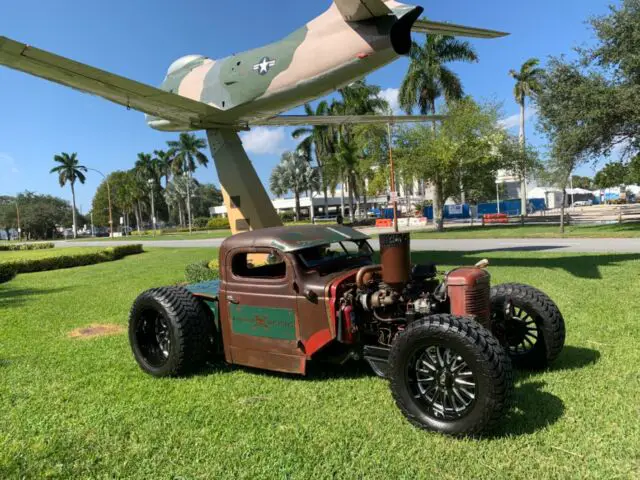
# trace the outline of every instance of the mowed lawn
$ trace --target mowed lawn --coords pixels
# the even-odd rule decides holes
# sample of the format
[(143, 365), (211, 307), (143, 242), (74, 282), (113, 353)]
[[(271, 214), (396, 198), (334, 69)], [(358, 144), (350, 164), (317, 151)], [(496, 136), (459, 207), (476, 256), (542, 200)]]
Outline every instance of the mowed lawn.
[(71, 239), (69, 240), (79, 243), (93, 241), (116, 241), (120, 242), (125, 241), (130, 241), (134, 243), (141, 240), (148, 241), (171, 240), (196, 240), (214, 238), (225, 238), (231, 235), (231, 230), (212, 230), (212, 231), (185, 233), (175, 233), (159, 234), (155, 236), (151, 235), (132, 235), (124, 237), (116, 237), (112, 238), (108, 237), (100, 237), (96, 238), (88, 237), (79, 238), (75, 240)]
[[(497, 430), (485, 438), (459, 440), (417, 430), (407, 423), (392, 401), (386, 382), (371, 375), (366, 367), (316, 368), (308, 379), (217, 365), (192, 378), (157, 380), (140, 372), (131, 355), (126, 334), (90, 339), (72, 339), (67, 336), (71, 330), (92, 324), (116, 324), (125, 327), (131, 302), (144, 289), (181, 281), (185, 263), (215, 257), (214, 249), (151, 249), (146, 253), (103, 264), (58, 271), (19, 275), (15, 280), (0, 286), (0, 478), (249, 478), (443, 478), (637, 478), (640, 474), (640, 322), (640, 256), (499, 252), (488, 253), (494, 282), (523, 281), (548, 291), (561, 307), (568, 325), (567, 347), (552, 370), (535, 374), (519, 373), (515, 389), (514, 406)], [(443, 252), (434, 254), (414, 252), (414, 261), (434, 260), (448, 266), (473, 263), (486, 255)]]
[(0, 263), (8, 261), (21, 260), (23, 259), (28, 260), (54, 257), (65, 254), (68, 255), (75, 254), (92, 253), (104, 250), (104, 247), (83, 247), (75, 248), (76, 247), (68, 249), (61, 249), (53, 248), (38, 250), (12, 251), (0, 251)]
[(625, 224), (616, 224), (589, 226), (565, 226), (565, 234), (560, 234), (560, 225), (528, 225), (522, 226), (518, 225), (508, 226), (483, 226), (468, 227), (448, 226), (444, 232), (438, 232), (434, 230), (412, 232), (412, 238), (419, 239), (462, 239), (485, 238), (631, 238), (640, 237), (640, 223), (627, 223)]

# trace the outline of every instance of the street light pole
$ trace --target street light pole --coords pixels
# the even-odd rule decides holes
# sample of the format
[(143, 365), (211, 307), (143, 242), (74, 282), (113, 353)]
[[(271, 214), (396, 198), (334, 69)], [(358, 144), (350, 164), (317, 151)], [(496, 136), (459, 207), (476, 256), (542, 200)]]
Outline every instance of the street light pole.
[(155, 238), (156, 234), (156, 219), (155, 215), (154, 196), (154, 185), (155, 183), (153, 179), (149, 179), (148, 182), (150, 184), (151, 188), (150, 196), (151, 196), (152, 221), (153, 229), (153, 235)]
[(387, 124), (388, 130), (388, 142), (389, 146), (390, 168), (390, 179), (391, 185), (390, 189), (393, 211), (393, 224), (394, 232), (398, 233), (398, 222), (397, 199), (397, 193), (395, 187), (395, 177), (394, 164), (392, 152), (392, 147), (391, 124), (389, 123)]
[(95, 171), (96, 172), (101, 175), (106, 182), (107, 186), (108, 202), (109, 218), (110, 232), (109, 236), (113, 239), (113, 224), (112, 209), (110, 189), (110, 185), (107, 177), (100, 171), (96, 169), (92, 168), (87, 168), (87, 170)]

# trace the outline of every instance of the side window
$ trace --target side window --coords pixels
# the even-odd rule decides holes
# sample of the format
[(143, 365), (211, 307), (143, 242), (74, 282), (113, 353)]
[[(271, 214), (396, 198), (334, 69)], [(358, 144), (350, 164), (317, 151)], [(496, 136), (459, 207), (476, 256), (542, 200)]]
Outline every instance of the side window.
[(276, 279), (286, 277), (286, 262), (279, 252), (274, 250), (269, 253), (248, 253), (244, 252), (235, 254), (232, 260), (232, 272), (235, 276), (249, 278)]

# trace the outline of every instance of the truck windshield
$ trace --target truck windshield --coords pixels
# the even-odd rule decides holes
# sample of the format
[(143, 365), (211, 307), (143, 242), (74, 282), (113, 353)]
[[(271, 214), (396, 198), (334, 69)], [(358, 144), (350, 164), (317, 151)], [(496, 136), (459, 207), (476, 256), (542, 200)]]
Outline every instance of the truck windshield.
[(374, 252), (366, 240), (353, 241), (349, 240), (308, 248), (298, 252), (299, 257), (307, 268), (315, 268), (328, 265), (338, 261), (343, 261), (357, 258), (368, 257)]

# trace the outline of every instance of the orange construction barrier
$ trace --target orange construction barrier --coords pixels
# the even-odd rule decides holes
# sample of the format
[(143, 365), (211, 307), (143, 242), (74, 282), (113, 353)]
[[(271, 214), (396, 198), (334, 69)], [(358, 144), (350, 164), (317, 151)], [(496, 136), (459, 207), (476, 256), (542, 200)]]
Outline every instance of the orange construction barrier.
[(508, 215), (503, 213), (499, 213), (501, 214), (487, 214), (483, 215), (483, 223), (485, 224), (494, 223), (505, 224), (509, 223)]
[(393, 226), (393, 220), (391, 219), (377, 219), (376, 222), (376, 227), (382, 227), (384, 228)]

